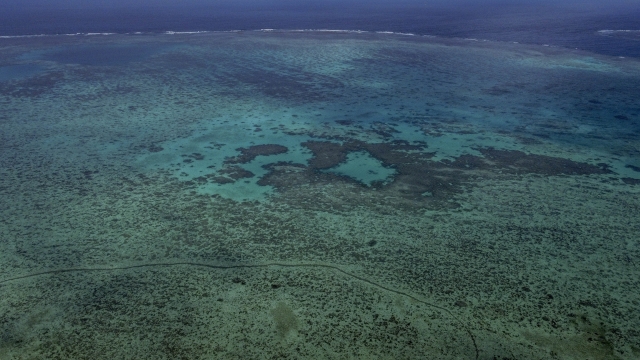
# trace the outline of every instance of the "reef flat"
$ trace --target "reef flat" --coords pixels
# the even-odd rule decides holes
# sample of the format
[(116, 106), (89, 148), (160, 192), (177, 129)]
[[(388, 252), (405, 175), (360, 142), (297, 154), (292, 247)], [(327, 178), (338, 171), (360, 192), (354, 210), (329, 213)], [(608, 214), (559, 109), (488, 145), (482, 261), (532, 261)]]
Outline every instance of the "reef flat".
[(0, 358), (94, 359), (401, 358), (476, 359), (634, 359), (640, 357), (640, 222), (640, 63), (635, 59), (614, 58), (552, 47), (390, 34), (339, 32), (249, 32), (146, 35), (64, 36), (0, 39)]

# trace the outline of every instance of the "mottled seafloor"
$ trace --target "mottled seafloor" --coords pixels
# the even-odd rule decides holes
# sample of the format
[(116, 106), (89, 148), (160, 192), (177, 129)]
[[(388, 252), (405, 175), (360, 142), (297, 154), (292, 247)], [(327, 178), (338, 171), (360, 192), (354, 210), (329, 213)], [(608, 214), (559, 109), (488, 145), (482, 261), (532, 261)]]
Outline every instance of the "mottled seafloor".
[(0, 359), (635, 359), (640, 358), (640, 64), (637, 59), (612, 58), (552, 47), (386, 34), (322, 32), (236, 32), (207, 34), (71, 36), (0, 39)]

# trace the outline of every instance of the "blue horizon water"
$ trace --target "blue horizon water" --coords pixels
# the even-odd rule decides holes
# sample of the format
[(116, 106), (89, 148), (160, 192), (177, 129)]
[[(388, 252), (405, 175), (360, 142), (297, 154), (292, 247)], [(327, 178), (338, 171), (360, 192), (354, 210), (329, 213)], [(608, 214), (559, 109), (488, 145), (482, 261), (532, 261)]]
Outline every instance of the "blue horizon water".
[(458, 38), (475, 38), (481, 40), (499, 41), (575, 48), (605, 55), (628, 57), (640, 57), (640, 6), (596, 7), (575, 5), (565, 6), (540, 3), (498, 3), (487, 6), (477, 3), (454, 2), (450, 4), (420, 5), (409, 2), (393, 6), (384, 3), (366, 7), (355, 3), (340, 5), (330, 3), (317, 5), (285, 3), (279, 6), (237, 5), (222, 4), (217, 6), (196, 4), (181, 6), (124, 6), (98, 9), (90, 6), (62, 8), (50, 7), (16, 7), (0, 14), (0, 36), (45, 35), (85, 33), (162, 33), (168, 31), (218, 31), (276, 29), (288, 30), (311, 29), (329, 29), (397, 32)]

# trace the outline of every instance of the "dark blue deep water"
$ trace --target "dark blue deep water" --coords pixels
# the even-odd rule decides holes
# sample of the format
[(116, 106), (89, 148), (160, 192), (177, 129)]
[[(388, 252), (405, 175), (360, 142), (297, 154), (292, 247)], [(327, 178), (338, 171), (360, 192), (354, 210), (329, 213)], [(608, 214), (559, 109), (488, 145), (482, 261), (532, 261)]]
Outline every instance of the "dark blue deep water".
[[(171, 7), (167, 6), (134, 8), (130, 6), (97, 10), (92, 8), (81, 9), (77, 8), (67, 9), (37, 7), (3, 10), (0, 14), (0, 36), (105, 32), (122, 33), (139, 32), (252, 30), (267, 28), (280, 29), (333, 29), (408, 32), (423, 35), (432, 35), (551, 45), (585, 50), (612, 56), (640, 57), (640, 5), (611, 6), (604, 4), (599, 6), (575, 5), (555, 5), (499, 3), (490, 5), (483, 1), (464, 4), (456, 2), (450, 5), (426, 5), (422, 4), (380, 5), (333, 4), (324, 2), (314, 5), (283, 4), (279, 5), (194, 6)], [(611, 33), (602, 30), (617, 30)]]

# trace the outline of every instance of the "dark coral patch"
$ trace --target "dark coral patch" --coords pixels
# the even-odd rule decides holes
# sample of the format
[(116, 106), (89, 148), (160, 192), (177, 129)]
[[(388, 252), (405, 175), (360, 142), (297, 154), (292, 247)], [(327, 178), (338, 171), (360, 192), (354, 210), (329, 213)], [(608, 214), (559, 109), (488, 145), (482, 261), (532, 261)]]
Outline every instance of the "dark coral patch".
[(341, 80), (335, 77), (315, 73), (300, 71), (300, 69), (292, 69), (285, 67), (274, 68), (270, 71), (265, 69), (253, 69), (242, 66), (238, 66), (237, 68), (226, 72), (221, 72), (215, 75), (217, 82), (222, 85), (228, 86), (230, 91), (240, 91), (248, 85), (253, 92), (257, 91), (267, 96), (290, 101), (305, 103), (328, 100), (334, 96), (333, 91), (345, 87)]
[(312, 151), (313, 155), (312, 159), (309, 162), (309, 166), (314, 169), (328, 169), (337, 165), (345, 161), (348, 153), (353, 147), (350, 143), (340, 144), (328, 141), (308, 141), (301, 144)]
[(250, 171), (249, 171), (238, 166), (231, 166), (219, 170), (217, 173), (204, 176), (208, 179), (216, 183), (221, 184), (225, 184), (232, 183), (240, 179), (245, 178), (250, 178), (256, 175)]
[(379, 160), (386, 166), (390, 166), (394, 167), (400, 164), (407, 163), (415, 163), (418, 158), (432, 157), (434, 153), (426, 154), (411, 154), (406, 151), (413, 150), (424, 150), (427, 144), (411, 144), (405, 141), (400, 140), (391, 142), (379, 143), (368, 143), (357, 140), (346, 141), (341, 144), (328, 141), (308, 141), (301, 144), (312, 151), (313, 156), (309, 163), (310, 168), (321, 170), (328, 169), (340, 164), (346, 160), (348, 153), (358, 151), (366, 151)]
[(482, 149), (478, 149), (484, 156), (488, 160), (497, 168), (516, 173), (533, 173), (551, 176), (556, 175), (579, 175), (602, 174), (612, 173), (608, 169), (587, 163), (577, 162), (568, 159), (543, 155), (527, 154), (521, 151), (513, 150), (499, 150), (492, 148), (486, 148)]
[(314, 175), (306, 165), (289, 162), (278, 162), (265, 165), (262, 167), (270, 171), (256, 183), (261, 186), (271, 185), (280, 190), (286, 190), (298, 186), (303, 186), (314, 182)]
[(94, 171), (90, 170), (86, 170), (82, 172), (86, 180), (91, 180), (93, 179), (93, 175), (98, 173), (100, 171), (96, 170)]
[(54, 88), (60, 81), (64, 80), (64, 74), (59, 71), (51, 72), (21, 80), (6, 82), (0, 82), (0, 94), (15, 97), (36, 97)]
[(493, 167), (485, 159), (481, 157), (468, 154), (464, 154), (452, 161), (445, 160), (442, 162), (453, 168), (463, 170), (489, 170)]
[(206, 184), (208, 181), (207, 177), (204, 176), (201, 176), (194, 178), (193, 181), (201, 185)]
[(621, 180), (625, 183), (629, 185), (640, 185), (640, 179), (630, 178), (621, 178)]
[[(464, 154), (452, 160), (433, 161), (434, 153), (425, 152), (427, 145), (423, 143), (410, 143), (406, 141), (371, 143), (345, 138), (329, 138), (337, 141), (309, 141), (302, 143), (313, 155), (307, 166), (301, 164), (279, 163), (265, 166), (270, 172), (257, 182), (261, 185), (270, 185), (281, 191), (285, 192), (311, 184), (317, 186), (325, 184), (351, 183), (352, 190), (341, 195), (354, 201), (359, 197), (371, 198), (367, 195), (373, 190), (385, 193), (384, 199), (376, 198), (382, 201), (389, 201), (399, 206), (429, 206), (437, 208), (448, 208), (458, 206), (450, 199), (480, 178), (513, 176), (531, 173), (549, 176), (558, 175), (575, 175), (606, 174), (611, 172), (606, 164), (595, 165), (578, 162), (563, 158), (525, 153), (521, 151), (486, 148), (477, 149), (482, 155)], [(368, 187), (363, 186), (355, 181), (322, 171), (338, 165), (346, 161), (348, 154), (357, 151), (365, 151), (378, 160), (386, 167), (391, 167), (397, 170), (393, 180), (387, 183), (375, 183)]]
[(397, 133), (401, 133), (393, 127), (393, 125), (385, 123), (379, 122), (375, 122), (372, 126), (372, 131), (377, 134), (385, 138), (389, 138), (393, 137), (393, 134)]
[(244, 164), (250, 162), (260, 155), (265, 156), (281, 154), (288, 152), (288, 148), (284, 146), (275, 144), (264, 144), (262, 145), (255, 145), (248, 148), (241, 148), (235, 149), (241, 153), (241, 155), (225, 160), (225, 164)]
[(404, 141), (393, 141), (395, 142), (385, 143), (364, 144), (361, 147), (368, 151), (372, 156), (380, 160), (386, 166), (395, 168), (402, 174), (407, 174), (413, 172), (418, 165), (426, 166), (425, 162), (433, 157), (436, 153), (412, 152), (408, 151), (424, 150), (427, 146), (423, 144), (414, 145)]
[(191, 154), (184, 154), (180, 155), (183, 157), (183, 162), (190, 163), (194, 161), (195, 160), (203, 160), (205, 156), (199, 153), (193, 153)]
[(208, 176), (207, 178), (216, 183), (221, 185), (226, 184), (233, 183), (236, 181), (232, 179), (227, 177), (221, 176)]
[(597, 163), (597, 167), (598, 166), (603, 169), (609, 170), (612, 167), (609, 164), (601, 162), (602, 163)]
[(640, 172), (640, 167), (628, 164), (629, 165), (625, 165), (625, 167), (637, 172)]
[[(313, 156), (309, 163), (310, 168), (316, 170), (327, 169), (337, 165), (346, 160), (347, 154), (354, 151), (367, 151), (372, 156), (382, 162), (384, 166), (393, 167), (397, 173), (390, 185), (385, 186), (385, 191), (406, 199), (420, 200), (424, 198), (423, 193), (428, 192), (432, 195), (432, 199), (441, 199), (446, 198), (454, 192), (458, 191), (462, 177), (451, 169), (447, 169), (445, 165), (430, 160), (435, 153), (415, 152), (426, 148), (426, 144), (411, 144), (405, 141), (397, 141), (385, 143), (369, 143), (353, 140), (340, 144), (327, 141), (309, 141), (301, 144), (312, 151)], [(383, 184), (373, 184), (372, 188), (382, 188)]]
[(217, 173), (224, 175), (235, 180), (241, 179), (244, 178), (249, 178), (255, 176), (252, 172), (237, 166), (232, 166), (221, 170)]
[(541, 141), (534, 138), (527, 137), (523, 136), (517, 136), (516, 139), (519, 143), (526, 145), (539, 145), (543, 143)]

